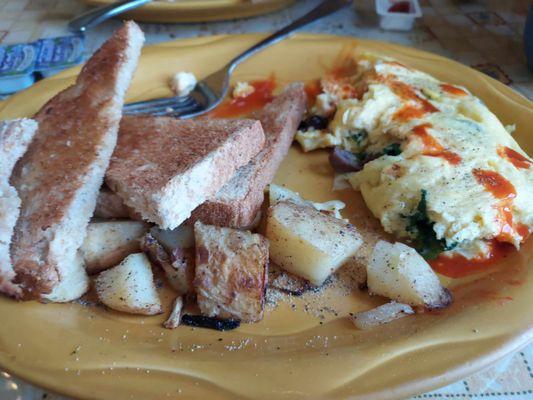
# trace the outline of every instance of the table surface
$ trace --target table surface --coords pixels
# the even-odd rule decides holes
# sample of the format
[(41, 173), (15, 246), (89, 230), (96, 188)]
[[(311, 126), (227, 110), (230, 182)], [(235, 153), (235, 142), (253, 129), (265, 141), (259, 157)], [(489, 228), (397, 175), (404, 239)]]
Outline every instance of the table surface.
[[(522, 39), (529, 0), (472, 0), (468, 1), (452, 0), (420, 0), (423, 16), (417, 22), (412, 31), (406, 32), (385, 31), (379, 28), (373, 0), (356, 1), (353, 8), (337, 14), (306, 29), (311, 32), (346, 35), (397, 43), (440, 54), (454, 59), (486, 73), (508, 85), (528, 98), (533, 100), (533, 73), (526, 66)], [(413, 398), (444, 398), (533, 399), (533, 344), (484, 370), (456, 383), (429, 393), (418, 395)], [(66, 34), (66, 21), (88, 8), (79, 0), (0, 0), (0, 44), (28, 42), (41, 38), (58, 36)], [(278, 29), (316, 4), (320, 0), (300, 0), (295, 6), (276, 13), (251, 19), (214, 23), (186, 24), (141, 24), (149, 44), (181, 38), (230, 33), (265, 32)], [(0, 400), (57, 400), (66, 398), (43, 391), (3, 372), (0, 377)], [(118, 25), (118, 21), (108, 21), (87, 34), (86, 42), (87, 54), (93, 53)]]

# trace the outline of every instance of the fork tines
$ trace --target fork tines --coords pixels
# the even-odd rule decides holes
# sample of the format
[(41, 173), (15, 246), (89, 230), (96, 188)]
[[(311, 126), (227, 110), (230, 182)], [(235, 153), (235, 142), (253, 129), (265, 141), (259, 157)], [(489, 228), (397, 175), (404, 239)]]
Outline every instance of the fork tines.
[(183, 96), (181, 97), (174, 97), (143, 101), (127, 104), (124, 106), (123, 110), (124, 114), (130, 115), (147, 114), (158, 116), (166, 115), (177, 116), (194, 113), (203, 109), (203, 107), (197, 100), (190, 96)]

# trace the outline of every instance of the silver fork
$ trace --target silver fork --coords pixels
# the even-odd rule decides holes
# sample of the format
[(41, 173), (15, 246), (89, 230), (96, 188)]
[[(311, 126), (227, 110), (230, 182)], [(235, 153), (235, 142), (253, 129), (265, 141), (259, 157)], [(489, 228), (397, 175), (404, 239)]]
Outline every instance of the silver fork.
[(282, 40), (301, 28), (333, 13), (350, 4), (352, 0), (325, 0), (315, 8), (284, 28), (274, 33), (237, 56), (221, 69), (213, 73), (200, 81), (188, 96), (161, 98), (127, 104), (124, 107), (124, 113), (129, 115), (142, 114), (148, 114), (158, 116), (169, 116), (178, 117), (182, 119), (196, 117), (206, 113), (218, 106), (227, 95), (231, 74), (241, 62), (265, 48)]

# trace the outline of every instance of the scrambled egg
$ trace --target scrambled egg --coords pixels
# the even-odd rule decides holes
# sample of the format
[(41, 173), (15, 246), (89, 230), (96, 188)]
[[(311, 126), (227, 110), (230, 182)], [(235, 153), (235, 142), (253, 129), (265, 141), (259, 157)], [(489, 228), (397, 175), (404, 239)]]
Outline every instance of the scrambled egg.
[[(339, 146), (359, 156), (365, 166), (361, 170), (344, 176), (355, 189), (360, 191), (372, 213), (378, 218), (386, 231), (413, 241), (419, 251), (428, 258), (433, 258), (442, 251), (457, 252), (468, 258), (484, 258), (490, 255), (492, 241), (506, 242), (518, 247), (528, 237), (533, 225), (533, 164), (498, 119), (483, 103), (464, 88), (444, 83), (424, 73), (389, 59), (379, 59), (369, 56), (359, 61), (357, 71), (352, 78), (355, 96), (343, 97), (325, 89), (320, 103), (335, 105), (336, 111), (326, 131), (298, 132), (297, 139), (306, 151), (329, 146)], [(384, 149), (396, 148), (392, 153)]]

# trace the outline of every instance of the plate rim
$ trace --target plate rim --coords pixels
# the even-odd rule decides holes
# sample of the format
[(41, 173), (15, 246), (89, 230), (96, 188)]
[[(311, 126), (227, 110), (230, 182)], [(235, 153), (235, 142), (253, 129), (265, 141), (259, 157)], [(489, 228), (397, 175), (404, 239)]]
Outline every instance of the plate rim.
[[(248, 18), (277, 11), (293, 4), (297, 0), (268, 0), (257, 3), (252, 3), (247, 0), (196, 0), (192, 1), (182, 2), (151, 2), (141, 7), (125, 12), (123, 16), (139, 20), (139, 21), (167, 23), (220, 21), (238, 18)], [(111, 4), (114, 0), (82, 0), (86, 5), (95, 6), (105, 6)]]

